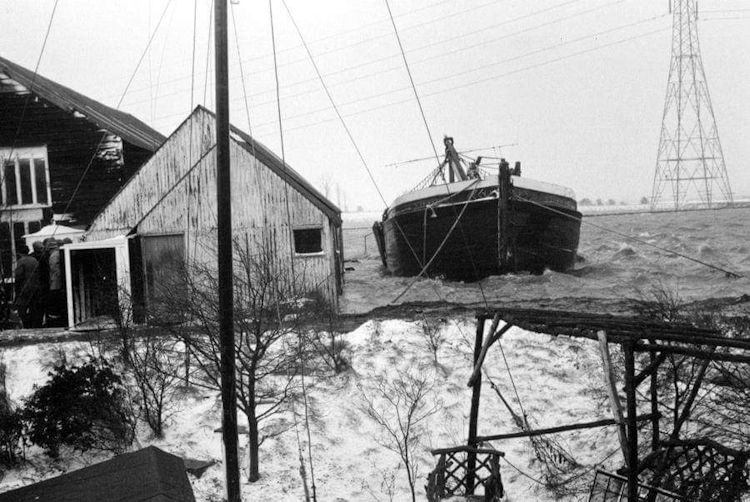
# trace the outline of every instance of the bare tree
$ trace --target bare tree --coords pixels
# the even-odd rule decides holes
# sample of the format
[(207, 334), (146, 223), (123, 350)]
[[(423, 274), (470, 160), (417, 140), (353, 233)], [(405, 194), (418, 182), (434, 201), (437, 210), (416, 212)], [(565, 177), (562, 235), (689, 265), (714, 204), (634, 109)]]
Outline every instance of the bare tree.
[(126, 369), (133, 378), (138, 390), (138, 396), (142, 406), (143, 418), (157, 437), (162, 437), (165, 422), (172, 416), (175, 410), (173, 404), (182, 380), (182, 352), (177, 347), (180, 342), (170, 337), (168, 338), (147, 329), (141, 336), (132, 338), (129, 357), (125, 362)]
[(643, 316), (663, 321), (672, 322), (684, 319), (686, 312), (686, 305), (684, 300), (680, 296), (678, 292), (662, 282), (659, 281), (649, 289), (645, 291), (636, 288), (636, 298), (631, 299), (635, 312)]
[[(281, 416), (298, 393), (296, 378), (297, 366), (297, 354), (295, 350), (287, 350), (287, 342), (291, 346), (305, 313), (305, 290), (304, 270), (291, 271), (277, 262), (276, 254), (261, 243), (251, 246), (247, 239), (243, 242), (235, 239), (234, 297), (235, 352), (237, 404), (248, 423), (249, 457), (248, 481), (253, 482), (260, 478), (259, 448), (265, 440), (281, 434), (294, 426)], [(183, 267), (178, 281), (173, 285), (179, 291), (168, 291), (160, 297), (159, 311), (167, 311), (170, 322), (166, 327), (183, 342), (200, 375), (195, 384), (218, 390), (220, 386), (220, 353), (218, 287), (217, 276), (214, 267), (194, 262)], [(174, 318), (179, 312), (181, 319)]]
[(349, 369), (350, 365), (348, 354), (349, 345), (343, 338), (342, 330), (339, 321), (339, 316), (335, 308), (325, 301), (321, 301), (314, 309), (316, 313), (316, 321), (322, 321), (322, 323), (314, 323), (311, 330), (307, 331), (306, 344), (322, 362), (327, 369), (337, 375)]
[[(132, 401), (139, 405), (143, 418), (157, 437), (162, 437), (165, 423), (174, 413), (174, 397), (183, 378), (181, 374), (183, 350), (178, 350), (182, 343), (163, 332), (157, 332), (151, 328), (134, 329), (135, 300), (129, 292), (121, 288), (118, 294), (111, 300), (113, 304), (108, 309), (112, 314), (112, 319), (119, 337), (119, 353), (124, 372), (127, 377)], [(102, 357), (104, 353), (114, 351), (116, 347), (110, 346), (107, 340), (96, 340), (96, 344), (91, 340), (92, 357)], [(170, 283), (167, 289), (174, 290)]]
[(422, 332), (422, 337), (428, 349), (433, 357), (434, 364), (439, 366), (438, 353), (446, 340), (446, 335), (442, 329), (443, 319), (439, 319), (434, 321), (430, 321), (425, 317), (420, 324)]
[(384, 447), (398, 454), (405, 468), (413, 502), (416, 501), (415, 487), (419, 465), (417, 454), (425, 431), (424, 422), (440, 410), (442, 405), (433, 392), (432, 377), (427, 372), (415, 370), (399, 370), (396, 379), (389, 381), (380, 378), (371, 389), (360, 388), (363, 398), (362, 411), (379, 427), (382, 434), (376, 440)]

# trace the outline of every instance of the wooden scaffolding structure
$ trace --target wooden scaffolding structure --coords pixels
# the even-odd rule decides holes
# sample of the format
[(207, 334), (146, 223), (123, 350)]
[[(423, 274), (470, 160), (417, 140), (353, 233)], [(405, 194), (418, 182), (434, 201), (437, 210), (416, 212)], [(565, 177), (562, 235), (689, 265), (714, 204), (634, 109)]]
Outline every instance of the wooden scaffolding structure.
[[(472, 374), (468, 384), (472, 390), (464, 483), (465, 495), (473, 495), (476, 481), (477, 453), (483, 442), (521, 437), (530, 437), (579, 429), (617, 425), (624, 463), (623, 476), (614, 475), (606, 483), (608, 487), (618, 478), (622, 479), (620, 498), (609, 498), (607, 490), (598, 498), (591, 496), (589, 500), (701, 500), (708, 491), (713, 494), (711, 500), (735, 500), (739, 492), (747, 489), (749, 451), (739, 451), (708, 440), (681, 440), (681, 430), (689, 418), (710, 362), (717, 361), (750, 364), (750, 340), (724, 337), (715, 329), (703, 328), (684, 323), (671, 323), (631, 317), (574, 312), (530, 309), (502, 309), (497, 311), (478, 313)], [(478, 435), (479, 407), (482, 384), (482, 367), (489, 349), (513, 326), (533, 332), (589, 339), (598, 343), (602, 355), (605, 381), (613, 415), (611, 419), (557, 426), (551, 428), (482, 436)], [(701, 362), (681, 410), (674, 410), (673, 429), (666, 434), (661, 428), (657, 377), (659, 369), (671, 354), (688, 356)], [(610, 363), (609, 348), (613, 344), (621, 347), (624, 358), (625, 405), (623, 409), (617, 389), (615, 369)], [(639, 459), (638, 422), (649, 422), (651, 427), (650, 453)], [(637, 415), (636, 391), (645, 381), (649, 381), (650, 413)], [(636, 373), (636, 354), (648, 353), (648, 362)], [(650, 470), (651, 486), (639, 482), (639, 474)], [(705, 479), (707, 465), (719, 473), (712, 479)], [(492, 321), (489, 331), (484, 330), (487, 320)], [(501, 319), (505, 324), (498, 328)]]

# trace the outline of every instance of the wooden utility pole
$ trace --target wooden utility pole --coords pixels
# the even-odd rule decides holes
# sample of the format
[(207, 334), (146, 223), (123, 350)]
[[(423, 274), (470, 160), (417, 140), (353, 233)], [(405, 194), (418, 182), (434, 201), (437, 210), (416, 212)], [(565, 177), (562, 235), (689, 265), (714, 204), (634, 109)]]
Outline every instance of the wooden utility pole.
[(218, 278), (219, 298), (219, 317), (221, 392), (223, 409), (222, 426), (225, 457), (226, 489), (228, 502), (237, 502), (241, 501), (239, 470), (235, 372), (235, 355), (233, 313), (233, 268), (230, 165), (228, 58), (227, 0), (215, 0), (215, 12), (216, 124), (217, 146), (216, 151), (217, 215)]

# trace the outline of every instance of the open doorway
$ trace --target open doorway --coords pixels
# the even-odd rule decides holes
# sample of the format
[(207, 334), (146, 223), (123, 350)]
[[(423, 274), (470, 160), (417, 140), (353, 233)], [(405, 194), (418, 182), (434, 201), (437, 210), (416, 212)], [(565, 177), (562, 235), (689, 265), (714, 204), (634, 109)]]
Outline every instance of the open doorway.
[(111, 318), (119, 314), (118, 303), (118, 288), (115, 251), (113, 248), (106, 249), (87, 249), (71, 251), (73, 302), (73, 311), (74, 324), (78, 324), (85, 320), (103, 317)]
[(124, 313), (122, 309), (130, 306), (131, 286), (128, 246), (128, 239), (123, 236), (103, 241), (74, 243), (64, 246), (68, 313), (68, 326), (77, 328), (109, 326)]

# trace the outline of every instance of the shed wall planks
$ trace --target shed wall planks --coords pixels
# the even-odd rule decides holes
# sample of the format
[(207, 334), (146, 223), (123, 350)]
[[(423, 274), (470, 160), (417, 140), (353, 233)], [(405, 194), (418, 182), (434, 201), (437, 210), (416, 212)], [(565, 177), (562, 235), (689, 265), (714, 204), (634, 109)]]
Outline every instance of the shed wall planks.
[[(215, 141), (215, 118), (199, 108), (165, 143), (111, 202), (94, 221), (87, 233), (87, 240), (100, 240), (130, 232), (136, 226), (139, 235), (183, 233), (186, 239), (186, 259), (208, 264), (215, 262), (216, 220), (216, 167), (213, 152)], [(338, 226), (302, 193), (290, 186), (280, 176), (254, 157), (234, 136), (231, 141), (232, 224), (236, 245), (248, 245), (250, 253), (268, 250), (273, 257), (276, 266), (295, 276), (309, 288), (320, 290), (332, 303), (337, 304), (335, 232)], [(298, 227), (321, 228), (323, 253), (312, 255), (295, 255), (293, 248), (293, 229)]]

